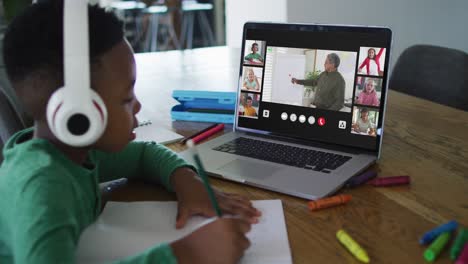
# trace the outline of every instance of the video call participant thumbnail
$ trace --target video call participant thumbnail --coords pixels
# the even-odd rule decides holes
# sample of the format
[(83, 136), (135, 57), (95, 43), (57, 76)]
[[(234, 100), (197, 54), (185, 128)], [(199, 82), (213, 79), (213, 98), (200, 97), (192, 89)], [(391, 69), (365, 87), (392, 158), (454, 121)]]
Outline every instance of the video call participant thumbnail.
[(251, 53), (250, 53), (244, 57), (244, 60), (246, 64), (259, 65), (263, 65), (264, 61), (264, 59), (262, 55), (259, 51), (259, 44), (256, 42), (255, 42), (250, 45), (250, 49)]
[[(245, 90), (250, 91), (254, 91), (258, 92), (261, 90), (260, 83), (259, 79), (261, 79), (261, 76), (257, 76), (257, 75), (252, 67), (244, 67), (244, 73), (242, 89)], [(261, 68), (256, 68), (260, 73), (261, 75)]]
[(354, 110), (354, 114), (351, 133), (352, 132), (353, 133), (364, 135), (372, 136), (376, 137), (376, 122), (378, 119), (378, 112), (376, 111), (370, 111), (366, 108), (360, 108), (356, 107)]
[[(376, 90), (377, 82), (378, 81), (373, 78), (365, 78), (362, 90), (359, 93), (356, 98), (355, 103), (356, 104), (371, 106), (379, 107), (380, 105), (380, 101), (379, 99), (380, 97)], [(357, 89), (355, 93), (358, 93)]]
[[(358, 71), (359, 73), (368, 75), (381, 76), (383, 75), (383, 69), (384, 61), (381, 61), (381, 58), (384, 53), (385, 49), (386, 48), (380, 48), (378, 52), (376, 52), (375, 48), (368, 48), (367, 51), (367, 56), (360, 64)], [(366, 52), (365, 48), (361, 48), (359, 52)]]
[(259, 96), (258, 94), (242, 93), (241, 96), (239, 104), (239, 116), (258, 118), (258, 114)]

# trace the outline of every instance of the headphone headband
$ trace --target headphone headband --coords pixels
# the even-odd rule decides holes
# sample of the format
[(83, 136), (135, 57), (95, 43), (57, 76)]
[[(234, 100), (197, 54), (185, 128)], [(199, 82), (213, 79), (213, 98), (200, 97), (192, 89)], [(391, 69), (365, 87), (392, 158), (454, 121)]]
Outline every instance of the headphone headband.
[(90, 88), (90, 74), (89, 39), (88, 4), (86, 0), (64, 0), (64, 23), (63, 27), (64, 33), (64, 45), (63, 49), (64, 53), (64, 87), (58, 89), (50, 98), (47, 107), (47, 119), (49, 127), (54, 135), (62, 142), (69, 145), (79, 147), (88, 146), (94, 143), (101, 136), (105, 129), (107, 122), (107, 111), (104, 103), (97, 93)]
[(67, 96), (74, 98), (81, 98), (83, 97), (90, 98), (89, 89), (83, 89), (83, 87), (91, 87), (90, 80), (89, 38), (88, 5), (86, 0), (64, 0), (64, 86), (67, 87)]

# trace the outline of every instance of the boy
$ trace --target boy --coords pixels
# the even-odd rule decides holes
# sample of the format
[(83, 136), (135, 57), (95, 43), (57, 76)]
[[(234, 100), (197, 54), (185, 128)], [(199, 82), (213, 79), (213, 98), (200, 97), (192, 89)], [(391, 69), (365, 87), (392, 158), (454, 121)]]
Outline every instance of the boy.
[[(95, 6), (89, 9), (91, 85), (104, 101), (108, 112), (108, 122), (105, 132), (94, 145), (84, 148), (75, 148), (62, 143), (50, 132), (45, 115), (47, 102), (51, 94), (63, 84), (63, 4), (59, 0), (52, 3), (41, 3), (30, 6), (10, 24), (4, 39), (4, 59), (9, 78), (20, 100), (29, 114), (34, 118), (34, 128), (21, 131), (14, 135), (4, 147), (4, 161), (0, 169), (0, 252), (0, 263), (73, 263), (77, 244), (82, 231), (98, 217), (101, 206), (98, 182), (124, 177), (131, 178), (137, 176), (163, 184), (167, 189), (175, 191), (179, 202), (176, 228), (182, 228), (190, 216), (197, 214), (208, 216), (215, 215), (204, 187), (191, 167), (170, 150), (153, 143), (128, 143), (136, 137), (133, 131), (137, 124), (135, 115), (142, 107), (135, 97), (133, 89), (136, 73), (132, 49), (123, 37), (122, 24), (112, 15)], [(242, 216), (238, 218), (221, 218), (174, 242), (155, 246), (138, 255), (122, 260), (123, 263), (235, 263), (250, 244), (245, 235), (261, 214), (244, 197), (217, 192), (217, 199), (224, 213)]]
[(246, 101), (246, 103), (244, 107), (245, 116), (249, 116), (256, 117), (257, 115), (256, 111), (254, 107), (252, 107), (253, 98), (251, 96), (247, 96)]
[(252, 53), (249, 54), (244, 57), (244, 61), (245, 60), (252, 64), (263, 64), (263, 60), (264, 61), (262, 57), (259, 53), (257, 53), (259, 49), (258, 47), (258, 43), (253, 43), (251, 47), (251, 49)]

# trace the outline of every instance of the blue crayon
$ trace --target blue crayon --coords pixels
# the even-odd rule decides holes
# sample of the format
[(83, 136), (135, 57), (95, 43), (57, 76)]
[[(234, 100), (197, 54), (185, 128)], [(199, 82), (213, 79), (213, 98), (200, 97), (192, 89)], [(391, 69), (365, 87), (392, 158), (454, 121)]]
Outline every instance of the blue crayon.
[(458, 227), (458, 223), (456, 221), (452, 220), (429, 231), (423, 235), (420, 239), (419, 243), (422, 245), (427, 244), (431, 242), (437, 237), (441, 234), (445, 232), (450, 232), (454, 230)]
[(361, 174), (357, 176), (352, 177), (347, 183), (346, 186), (349, 187), (355, 187), (361, 185), (365, 183), (371, 179), (376, 177), (377, 176), (377, 172), (373, 171), (368, 171), (366, 172)]

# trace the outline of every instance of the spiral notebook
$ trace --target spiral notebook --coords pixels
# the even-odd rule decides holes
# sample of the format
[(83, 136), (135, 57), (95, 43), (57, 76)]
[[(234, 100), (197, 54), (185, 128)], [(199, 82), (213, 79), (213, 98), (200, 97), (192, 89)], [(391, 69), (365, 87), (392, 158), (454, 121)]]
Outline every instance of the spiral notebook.
[(135, 141), (152, 141), (156, 142), (160, 144), (169, 144), (180, 140), (185, 137), (169, 129), (154, 124), (150, 121), (145, 121), (140, 123), (138, 127), (135, 129), (136, 137)]

